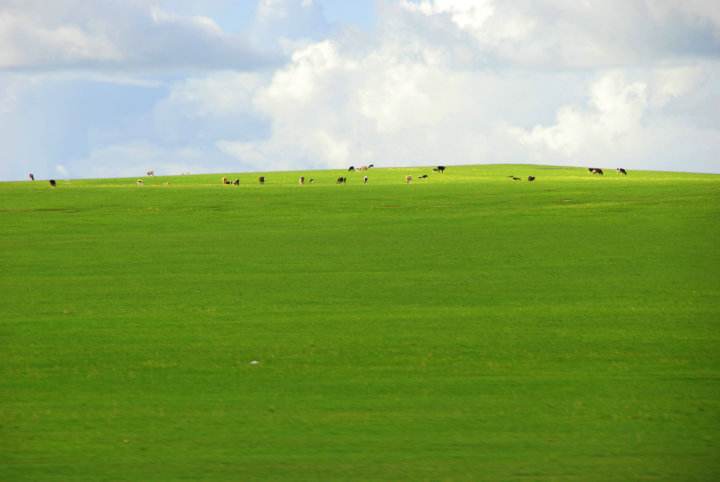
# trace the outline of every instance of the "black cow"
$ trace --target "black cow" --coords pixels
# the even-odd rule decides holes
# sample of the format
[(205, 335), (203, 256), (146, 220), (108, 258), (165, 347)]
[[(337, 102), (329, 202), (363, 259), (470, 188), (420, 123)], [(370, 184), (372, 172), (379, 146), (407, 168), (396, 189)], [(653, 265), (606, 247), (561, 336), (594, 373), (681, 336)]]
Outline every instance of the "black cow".
[(265, 182), (265, 178), (264, 176), (260, 176), (259, 178), (258, 176), (258, 181), (260, 184), (264, 184)]
[(515, 181), (520, 181), (521, 179), (519, 177), (511, 176), (507, 176), (510, 178)]
[(528, 176), (528, 181), (531, 182), (535, 180), (536, 179), (535, 176)]
[(625, 175), (627, 175), (627, 171), (623, 168), (618, 168), (616, 169), (618, 173), (618, 174)]
[(355, 171), (355, 167), (354, 166), (350, 166), (348, 169), (348, 172), (352, 172)]
[(368, 168), (373, 168), (374, 166), (374, 164), (370, 164), (369, 163)]
[(598, 168), (588, 168), (588, 170), (591, 174), (595, 174), (604, 175), (604, 173), (602, 169)]
[(428, 178), (428, 175), (426, 174), (419, 176), (418, 179), (424, 179)]
[(446, 168), (445, 166), (440, 165), (433, 169), (433, 171), (443, 173)]
[(52, 187), (56, 187), (56, 181), (54, 179), (50, 179), (49, 182), (50, 186)]
[(338, 178), (336, 182), (338, 184), (345, 184), (347, 182), (347, 178), (342, 176)]
[(29, 173), (29, 177), (32, 182), (33, 180), (34, 182), (35, 178), (33, 173)]

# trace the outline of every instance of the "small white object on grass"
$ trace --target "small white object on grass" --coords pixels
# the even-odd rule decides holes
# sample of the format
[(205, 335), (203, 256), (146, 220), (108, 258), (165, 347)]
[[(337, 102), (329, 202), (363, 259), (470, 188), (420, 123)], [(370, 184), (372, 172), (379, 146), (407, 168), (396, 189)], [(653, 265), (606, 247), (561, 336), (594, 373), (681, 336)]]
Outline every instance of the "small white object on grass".
[(253, 360), (249, 363), (252, 365), (258, 365), (260, 362), (257, 360)]

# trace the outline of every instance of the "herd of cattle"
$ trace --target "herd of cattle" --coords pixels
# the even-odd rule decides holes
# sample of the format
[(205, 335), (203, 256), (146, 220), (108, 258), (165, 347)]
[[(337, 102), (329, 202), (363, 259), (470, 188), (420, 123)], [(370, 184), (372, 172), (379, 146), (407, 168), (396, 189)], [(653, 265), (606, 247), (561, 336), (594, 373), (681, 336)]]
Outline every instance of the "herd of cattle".
[[(348, 172), (363, 171), (367, 171), (375, 166), (373, 164), (358, 167), (350, 166)], [(222, 177), (221, 180), (223, 185), (229, 185), (240, 186), (240, 179), (231, 180), (226, 177)], [(315, 178), (310, 178), (306, 180), (305, 176), (300, 176), (297, 182), (301, 185), (315, 183)], [(601, 168), (591, 167), (587, 171), (593, 175), (604, 175), (604, 171)], [(341, 176), (336, 179), (336, 184), (347, 184), (348, 180), (347, 176)], [(446, 166), (440, 165), (433, 168), (434, 172), (442, 173), (446, 170)], [(623, 168), (617, 168), (616, 170), (619, 175), (627, 176), (627, 170)], [(413, 180), (413, 176), (407, 175), (404, 182), (409, 185)], [(265, 184), (266, 179), (265, 176), (259, 176), (258, 179), (259, 184)], [(515, 181), (521, 181), (520, 177), (512, 175), (507, 177)], [(49, 183), (51, 187), (56, 187), (57, 183), (54, 179), (50, 179)], [(138, 179), (135, 183), (139, 186), (144, 185), (144, 179)], [(527, 177), (527, 181), (531, 182), (535, 181), (536, 177), (531, 175)], [(150, 170), (145, 174), (151, 177), (155, 175), (154, 170)], [(428, 174), (419, 175), (417, 179), (428, 179)], [(29, 173), (28, 177), (31, 181), (35, 181), (35, 177), (33, 173)], [(363, 178), (363, 183), (368, 184), (369, 179), (366, 174)]]

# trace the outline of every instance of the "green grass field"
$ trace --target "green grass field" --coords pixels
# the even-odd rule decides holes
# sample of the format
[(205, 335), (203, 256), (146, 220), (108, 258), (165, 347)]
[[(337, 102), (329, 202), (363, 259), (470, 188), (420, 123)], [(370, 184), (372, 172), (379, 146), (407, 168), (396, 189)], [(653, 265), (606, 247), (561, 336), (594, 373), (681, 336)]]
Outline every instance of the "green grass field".
[[(529, 166), (452, 166), (442, 175), (420, 168), (372, 169), (368, 186), (356, 172), (345, 187), (333, 183), (342, 172), (267, 173), (267, 185), (257, 185), (257, 174), (240, 174), (241, 187), (221, 186), (220, 175), (145, 178), (143, 188), (130, 179), (60, 181), (54, 190), (45, 182), (0, 183), (0, 481), (251, 481), (285, 480), (710, 481), (720, 479), (720, 176), (651, 172), (592, 176), (582, 169)], [(427, 181), (404, 185), (404, 175), (432, 174)], [(537, 175), (537, 182), (512, 182), (507, 175)], [(299, 174), (317, 179), (313, 185), (298, 186)]]

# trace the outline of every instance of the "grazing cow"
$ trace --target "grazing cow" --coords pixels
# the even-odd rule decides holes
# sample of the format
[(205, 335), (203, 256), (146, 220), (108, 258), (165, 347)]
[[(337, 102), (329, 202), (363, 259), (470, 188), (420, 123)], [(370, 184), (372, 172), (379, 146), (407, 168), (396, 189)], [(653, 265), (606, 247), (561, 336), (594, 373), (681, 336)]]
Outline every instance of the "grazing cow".
[(374, 164), (369, 164), (368, 166), (368, 170), (369, 169), (374, 167)]
[(405, 180), (406, 184), (410, 184), (412, 181), (412, 177), (411, 175), (407, 175), (405, 178)]
[(304, 185), (305, 181), (305, 177), (303, 176), (301, 176), (298, 181), (300, 185)]
[(234, 180), (232, 184), (236, 186), (239, 186), (240, 182), (239, 179), (235, 179), (237, 180)]
[(155, 175), (154, 170), (149, 170), (151, 171), (147, 171), (146, 175), (149, 176), (153, 176)]
[(33, 180), (34, 182), (35, 178), (33, 173), (29, 173), (29, 178), (32, 182)]
[(511, 176), (507, 176), (510, 178), (515, 181), (520, 181), (521, 179), (519, 177)]
[(433, 169), (433, 171), (443, 173), (446, 168), (445, 166), (440, 165)]
[(259, 178), (258, 176), (258, 181), (260, 184), (264, 184), (265, 182), (265, 178), (264, 176), (260, 176)]
[(355, 171), (355, 167), (353, 166), (351, 166), (348, 168), (348, 172), (353, 172)]
[(588, 168), (588, 171), (592, 174), (604, 175), (604, 173), (602, 169), (598, 168)]
[(427, 179), (429, 176), (426, 174), (419, 176), (418, 179)]
[(366, 184), (368, 183), (368, 177), (367, 175), (363, 177), (363, 181), (365, 185)]
[(528, 181), (531, 182), (535, 180), (536, 179), (535, 176), (528, 176)]
[(627, 171), (623, 168), (617, 168), (616, 170), (618, 173), (619, 174), (623, 175), (627, 175)]
[(335, 182), (338, 184), (346, 184), (348, 178), (340, 176), (342, 177), (338, 177), (337, 181)]
[(54, 179), (50, 179), (49, 182), (50, 186), (52, 187), (56, 187), (56, 181)]

